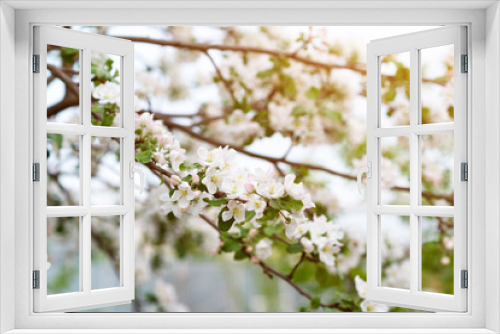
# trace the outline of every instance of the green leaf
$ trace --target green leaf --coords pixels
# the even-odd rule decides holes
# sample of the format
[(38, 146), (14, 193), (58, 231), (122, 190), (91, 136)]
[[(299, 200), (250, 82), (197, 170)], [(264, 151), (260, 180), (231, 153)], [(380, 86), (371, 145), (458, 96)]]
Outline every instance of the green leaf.
[(274, 225), (268, 225), (264, 227), (264, 234), (269, 237), (270, 237), (275, 234), (279, 234), (282, 230), (283, 228), (281, 224), (276, 224)]
[(303, 116), (307, 114), (307, 112), (306, 108), (302, 105), (296, 105), (292, 110), (291, 115), (295, 117), (298, 117)]
[(184, 163), (181, 163), (179, 166), (179, 169), (182, 171), (184, 171), (190, 168)]
[(295, 96), (297, 91), (296, 84), (293, 78), (287, 75), (282, 75), (280, 76), (282, 87), (282, 94), (286, 97), (292, 100)]
[(105, 113), (104, 115), (103, 113), (103, 118), (101, 124), (101, 126), (108, 126), (112, 125), (115, 117), (107, 113)]
[(210, 205), (210, 206), (219, 207), (227, 203), (228, 201), (228, 200), (223, 198), (214, 200), (211, 200), (207, 198), (202, 199)]
[(256, 213), (255, 211), (245, 211), (245, 219), (244, 223), (248, 222), (255, 217)]
[(306, 98), (307, 98), (311, 100), (317, 100), (320, 96), (321, 92), (320, 89), (314, 86), (312, 86), (307, 90), (305, 94)]
[(47, 137), (51, 139), (57, 146), (60, 150), (62, 147), (63, 135), (61, 134), (48, 134)]
[(246, 253), (242, 250), (240, 250), (236, 252), (235, 251), (233, 259), (237, 261), (243, 260), (247, 258), (247, 257)]
[(321, 303), (321, 301), (319, 297), (317, 297), (313, 298), (310, 302), (310, 305), (311, 309), (316, 309), (320, 307)]
[(223, 246), (221, 248), (222, 251), (227, 252), (237, 252), (241, 250), (243, 246), (242, 245), (239, 241), (234, 239), (225, 232), (221, 232), (221, 238), (223, 242)]
[(171, 190), (170, 188), (169, 195), (170, 199), (173, 195), (175, 191), (175, 190), (173, 187)]
[(145, 163), (149, 163), (151, 160), (152, 155), (152, 151), (151, 150), (147, 150), (145, 151), (139, 152), (135, 157), (138, 162)]
[(328, 273), (326, 269), (322, 267), (318, 267), (315, 274), (315, 277), (317, 281), (320, 285), (324, 285), (327, 282), (329, 274)]
[(300, 243), (295, 243), (287, 245), (287, 252), (291, 254), (296, 253), (297, 253), (301, 252), (304, 248), (302, 244)]
[(191, 182), (192, 180), (192, 176), (193, 175), (189, 174), (182, 180), (186, 182)]
[(308, 307), (302, 306), (301, 308), (300, 306), (299, 312), (310, 312), (310, 309)]
[(274, 72), (274, 69), (269, 69), (267, 70), (266, 70), (258, 72), (256, 76), (261, 79), (268, 78), (272, 76)]

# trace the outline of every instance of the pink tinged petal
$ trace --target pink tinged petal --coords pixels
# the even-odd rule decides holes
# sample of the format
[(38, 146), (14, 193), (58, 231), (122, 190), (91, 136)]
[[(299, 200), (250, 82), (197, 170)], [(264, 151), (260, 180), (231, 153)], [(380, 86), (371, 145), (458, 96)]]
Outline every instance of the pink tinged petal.
[(230, 220), (233, 216), (233, 212), (231, 211), (224, 211), (222, 214), (222, 218), (225, 222), (226, 221)]

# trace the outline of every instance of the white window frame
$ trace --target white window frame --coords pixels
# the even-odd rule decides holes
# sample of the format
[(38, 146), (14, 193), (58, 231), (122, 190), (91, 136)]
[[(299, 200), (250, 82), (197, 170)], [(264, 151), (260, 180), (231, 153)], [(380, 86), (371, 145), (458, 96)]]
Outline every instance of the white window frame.
[[(134, 81), (134, 45), (126, 40), (50, 26), (35, 26), (34, 31), (34, 53), (39, 56), (39, 73), (33, 74), (34, 93), (33, 100), (34, 118), (34, 162), (39, 164), (39, 181), (33, 184), (33, 193), (34, 217), (33, 221), (34, 241), (33, 269), (39, 271), (39, 289), (34, 289), (34, 312), (69, 311), (129, 303), (134, 299), (135, 289), (134, 240), (135, 206), (133, 170), (135, 161)], [(47, 100), (47, 49), (49, 45), (63, 46), (79, 50), (80, 72), (79, 100), (80, 124), (53, 123), (47, 120), (46, 112)], [(79, 217), (79, 290), (75, 292), (49, 295), (47, 291), (47, 220), (51, 217)], [(80, 141), (79, 168), (80, 193), (82, 197), (78, 206), (47, 206), (47, 149), (46, 142), (47, 134), (58, 134), (78, 136)], [(91, 52), (97, 52), (120, 57), (120, 125), (115, 127), (92, 126), (91, 121)], [(120, 259), (119, 286), (105, 289), (92, 289), (91, 278), (91, 219), (97, 216), (119, 216), (120, 221), (118, 242)], [(120, 162), (120, 205), (91, 205), (91, 141), (93, 136), (119, 138)]]
[[(450, 26), (370, 41), (367, 48), (367, 158), (371, 176), (367, 181), (367, 299), (388, 304), (419, 309), (464, 312), (467, 308), (467, 291), (461, 285), (461, 270), (467, 270), (467, 237), (466, 233), (467, 221), (467, 190), (468, 182), (462, 181), (460, 170), (461, 163), (467, 163), (467, 131), (466, 127), (467, 103), (467, 74), (461, 71), (461, 56), (467, 54), (466, 26)], [(421, 50), (444, 45), (454, 45), (454, 122), (446, 123), (421, 124)], [(454, 239), (453, 294), (434, 293), (421, 290), (422, 259), (421, 220), (424, 216), (433, 217), (454, 217), (453, 233)], [(454, 151), (453, 174), (454, 206), (438, 206), (422, 205), (421, 141), (419, 136), (429, 134), (450, 134), (454, 134)], [(410, 123), (406, 126), (383, 127), (381, 123), (381, 57), (408, 51), (410, 58)], [(381, 232), (382, 216), (395, 215), (408, 217), (410, 222), (410, 264), (409, 289), (399, 289), (381, 285), (382, 237)], [(410, 196), (409, 205), (384, 205), (380, 204), (382, 172), (381, 168), (381, 140), (385, 137), (397, 138), (404, 135), (409, 140)]]
[[(214, 332), (236, 332), (235, 328), (254, 328), (254, 332), (303, 332), (308, 328), (311, 332), (390, 333), (494, 333), (500, 331), (500, 294), (499, 281), (500, 207), (500, 174), (498, 170), (500, 159), (499, 113), (500, 107), (500, 13), (497, 1), (429, 2), (408, 1), (395, 3), (382, 1), (358, 2), (341, 1), (251, 2), (225, 3), (222, 10), (220, 2), (125, 2), (102, 1), (94, 2), (8, 1), (0, 3), (0, 41), (2, 45), (0, 56), (1, 79), (0, 144), (0, 212), (1, 216), (0, 281), (0, 330), (15, 333), (77, 333), (76, 329), (87, 329), (85, 333), (123, 332), (132, 333), (173, 332), (181, 328), (199, 332), (210, 329)], [(469, 308), (467, 313), (403, 314), (296, 314), (33, 314), (31, 281), (32, 205), (30, 198), (32, 191), (31, 173), (32, 105), (27, 97), (32, 95), (31, 68), (32, 27), (37, 24), (92, 25), (266, 25), (439, 25), (463, 24), (469, 27), (469, 63), (468, 124), (470, 162), (468, 195), (471, 199), (468, 210), (470, 243), (468, 247), (469, 288), (468, 293)], [(15, 114), (15, 128), (12, 130), (12, 114)], [(124, 6), (143, 9), (119, 9)], [(108, 8), (96, 13), (95, 8)], [(11, 82), (15, 78), (15, 91)]]

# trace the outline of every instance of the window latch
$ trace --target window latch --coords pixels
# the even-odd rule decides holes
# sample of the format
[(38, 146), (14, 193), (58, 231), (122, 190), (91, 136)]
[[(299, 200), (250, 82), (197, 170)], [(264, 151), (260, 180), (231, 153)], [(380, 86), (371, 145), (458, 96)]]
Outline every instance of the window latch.
[(138, 168), (135, 167), (135, 162), (133, 161), (132, 160), (129, 164), (129, 177), (132, 179), (134, 179), (134, 173), (135, 173), (139, 174), (140, 180), (140, 192), (142, 195), (142, 193), (144, 189), (144, 174), (142, 170)]
[(357, 180), (358, 190), (360, 194), (362, 193), (361, 189), (362, 181), (361, 183), (362, 175), (366, 173), (368, 179), (371, 179), (372, 175), (371, 162), (367, 162), (367, 167), (360, 168), (357, 173)]

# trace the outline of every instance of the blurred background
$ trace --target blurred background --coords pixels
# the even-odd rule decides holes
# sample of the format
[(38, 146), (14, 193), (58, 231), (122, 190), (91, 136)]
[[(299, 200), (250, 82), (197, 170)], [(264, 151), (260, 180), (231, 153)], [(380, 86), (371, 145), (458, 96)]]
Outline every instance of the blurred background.
[[(341, 227), (345, 235), (333, 269), (305, 261), (296, 270), (292, 282), (312, 295), (329, 303), (338, 302), (341, 307), (317, 307), (288, 282), (268, 275), (248, 260), (235, 259), (232, 252), (221, 252), (219, 234), (197, 216), (185, 216), (180, 219), (165, 213), (164, 206), (169, 190), (155, 173), (144, 165), (139, 166), (146, 174), (146, 189), (141, 195), (136, 190), (136, 298), (132, 304), (89, 310), (93, 312), (224, 312), (371, 311), (362, 305), (364, 297), (355, 277), (366, 280), (366, 197), (357, 193), (356, 170), (366, 165), (366, 47), (370, 40), (430, 29), (435, 27), (256, 27), (231, 27), (177, 26), (161, 27), (66, 27), (72, 29), (130, 39), (135, 43), (135, 108), (137, 113), (152, 112), (165, 115), (162, 126), (179, 140), (189, 160), (194, 162), (199, 146), (210, 148), (228, 145), (238, 150), (237, 163), (247, 170), (274, 168), (276, 176), (293, 173), (303, 182), (316, 205), (315, 214), (322, 214)], [(453, 122), (453, 45), (422, 50), (422, 124)], [(79, 124), (78, 91), (80, 62), (78, 50), (49, 46), (48, 51), (48, 77), (47, 122)], [(453, 218), (425, 217), (422, 221), (422, 290), (453, 294)], [(79, 286), (78, 217), (48, 218), (48, 294), (77, 291)], [(49, 134), (47, 138), (48, 205), (79, 205), (79, 150), (81, 137)], [(453, 205), (453, 134), (441, 134), (421, 137), (422, 183), (422, 205)], [(93, 52), (92, 57), (92, 123), (97, 126), (118, 126), (120, 122), (120, 57)], [(381, 126), (409, 126), (409, 52), (381, 57), (382, 108)], [(119, 286), (120, 217), (92, 217), (92, 289)], [(382, 253), (382, 285), (409, 289), (409, 249), (410, 233), (408, 217), (384, 216), (380, 220), (385, 242)], [(92, 205), (120, 204), (120, 139), (93, 137), (92, 142)], [(407, 137), (382, 138), (382, 204), (409, 204), (409, 143)], [(282, 272), (290, 272), (301, 256), (277, 241), (272, 244), (273, 253), (265, 262)], [(267, 236), (285, 237), (284, 228), (275, 224), (262, 232)], [(392, 307), (389, 311), (412, 311)], [(278, 164), (272, 158), (283, 158)]]

